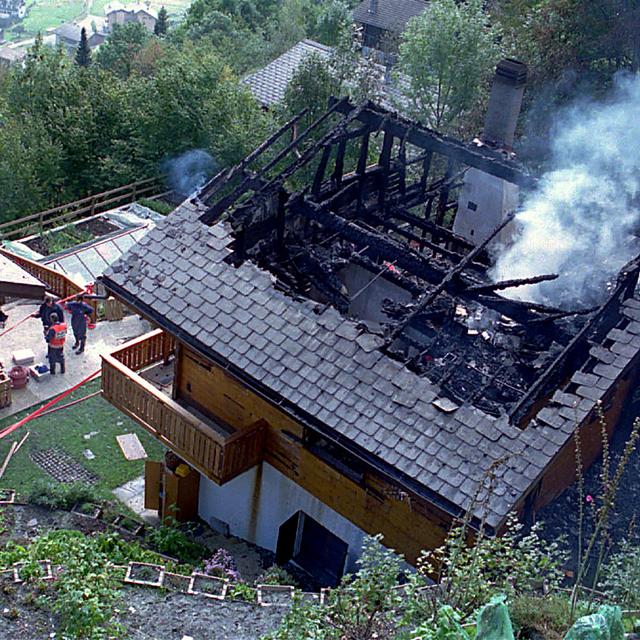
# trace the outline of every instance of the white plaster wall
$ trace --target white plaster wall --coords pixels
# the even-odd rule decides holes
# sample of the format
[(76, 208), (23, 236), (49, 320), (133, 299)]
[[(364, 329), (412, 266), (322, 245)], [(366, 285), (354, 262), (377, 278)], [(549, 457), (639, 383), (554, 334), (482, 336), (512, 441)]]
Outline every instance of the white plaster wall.
[(360, 555), (365, 532), (331, 509), (315, 497), (266, 463), (261, 463), (220, 487), (205, 477), (201, 476), (199, 499), (199, 516), (216, 528), (215, 519), (226, 523), (231, 534), (275, 552), (279, 527), (298, 511), (303, 511), (348, 544), (348, 554), (344, 572), (356, 571), (355, 562)]
[[(474, 168), (469, 168), (466, 173), (458, 202), (458, 208), (454, 222), (453, 229), (455, 233), (464, 237), (475, 245), (480, 244), (504, 219), (506, 215), (516, 210), (519, 203), (519, 190), (517, 185)], [(503, 243), (508, 242), (513, 232), (513, 224), (509, 224), (498, 236)], [(474, 211), (468, 208), (469, 201), (475, 203), (478, 208)]]

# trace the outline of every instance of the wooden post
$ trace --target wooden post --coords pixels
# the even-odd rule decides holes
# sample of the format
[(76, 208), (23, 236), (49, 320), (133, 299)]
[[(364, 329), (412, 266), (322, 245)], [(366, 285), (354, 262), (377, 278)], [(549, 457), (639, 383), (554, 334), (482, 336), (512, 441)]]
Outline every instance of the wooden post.
[(358, 176), (359, 185), (357, 206), (359, 214), (361, 212), (363, 205), (363, 193), (366, 171), (369, 149), (370, 137), (370, 133), (368, 130), (362, 137), (362, 138), (356, 172)]
[(336, 189), (340, 189), (342, 185), (343, 174), (344, 170), (344, 158), (346, 150), (347, 141), (343, 138), (339, 143), (336, 157), (335, 168), (333, 173), (332, 178), (335, 184)]
[(393, 145), (394, 137), (390, 132), (385, 131), (382, 148), (379, 160), (379, 164), (382, 168), (382, 178), (379, 191), (378, 202), (379, 209), (382, 211), (384, 210), (386, 191), (388, 182), (391, 153)]
[(312, 192), (316, 198), (320, 195), (321, 187), (323, 182), (326, 169), (333, 147), (329, 145), (324, 147), (322, 155), (313, 181)]
[(449, 182), (454, 174), (456, 165), (456, 162), (450, 158), (447, 163), (447, 167), (444, 178), (444, 183), (440, 191), (435, 222), (437, 225), (442, 226), (447, 208), (449, 193), (450, 189)]
[(287, 191), (281, 187), (278, 192), (276, 222), (276, 250), (279, 256), (284, 257), (285, 247), (284, 241), (285, 237), (285, 223), (286, 203), (289, 197)]

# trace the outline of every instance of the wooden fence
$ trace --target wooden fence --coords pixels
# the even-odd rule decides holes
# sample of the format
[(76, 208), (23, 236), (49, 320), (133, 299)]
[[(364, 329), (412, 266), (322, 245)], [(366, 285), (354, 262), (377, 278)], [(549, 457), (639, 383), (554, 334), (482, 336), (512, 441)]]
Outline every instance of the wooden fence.
[(43, 232), (80, 218), (89, 217), (95, 214), (120, 206), (134, 202), (141, 198), (157, 198), (171, 193), (164, 188), (164, 177), (154, 177), (132, 183), (43, 211), (0, 224), (0, 240), (8, 240)]

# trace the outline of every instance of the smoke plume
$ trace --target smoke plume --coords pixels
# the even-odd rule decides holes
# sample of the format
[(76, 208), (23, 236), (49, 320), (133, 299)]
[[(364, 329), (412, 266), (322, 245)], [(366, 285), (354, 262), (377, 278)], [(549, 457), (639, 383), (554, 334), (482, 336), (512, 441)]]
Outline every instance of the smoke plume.
[(511, 244), (498, 255), (491, 274), (495, 281), (553, 273), (560, 274), (557, 280), (509, 290), (507, 296), (568, 308), (587, 307), (601, 302), (620, 268), (640, 251), (636, 234), (640, 226), (640, 76), (625, 76), (618, 79), (607, 102), (577, 104), (563, 113), (555, 126), (552, 144), (552, 169), (543, 175), (536, 190), (527, 196), (514, 222), (517, 232)]
[(165, 166), (165, 170), (168, 175), (169, 184), (173, 191), (184, 197), (191, 195), (196, 190), (203, 186), (208, 179), (212, 176), (217, 167), (215, 160), (210, 154), (203, 150), (198, 149), (186, 152), (180, 156), (168, 161)]

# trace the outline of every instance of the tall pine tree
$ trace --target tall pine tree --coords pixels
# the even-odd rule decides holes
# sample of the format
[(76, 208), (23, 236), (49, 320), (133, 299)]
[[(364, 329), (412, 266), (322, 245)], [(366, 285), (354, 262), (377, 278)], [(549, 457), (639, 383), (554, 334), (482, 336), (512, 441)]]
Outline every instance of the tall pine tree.
[(162, 6), (158, 14), (158, 18), (155, 25), (154, 29), (154, 33), (157, 37), (166, 34), (167, 30), (168, 22), (168, 15), (166, 10), (164, 6)]
[(89, 45), (86, 30), (83, 26), (81, 32), (81, 36), (75, 58), (75, 61), (78, 66), (85, 67), (89, 67), (91, 64), (91, 50)]

